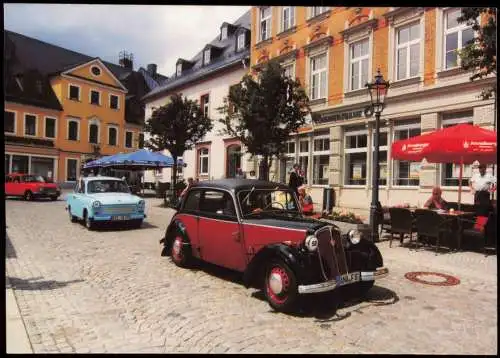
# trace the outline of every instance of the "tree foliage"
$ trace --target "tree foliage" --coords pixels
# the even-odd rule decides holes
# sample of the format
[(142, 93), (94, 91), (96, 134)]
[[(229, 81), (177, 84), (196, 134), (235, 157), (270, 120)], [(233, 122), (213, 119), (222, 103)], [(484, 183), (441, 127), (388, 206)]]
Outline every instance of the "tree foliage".
[(266, 66), (256, 80), (250, 75), (245, 75), (240, 83), (230, 88), (229, 96), (224, 99), (224, 106), (217, 109), (225, 117), (219, 121), (224, 125), (223, 133), (239, 138), (246, 147), (249, 154), (262, 156), (261, 169), (259, 173), (259, 178), (269, 180), (268, 170), (274, 157), (279, 159), (286, 149), (286, 143), (290, 134), (295, 132), (306, 123), (306, 117), (310, 112), (308, 97), (298, 81), (285, 76), (281, 66), (272, 60)]
[[(497, 39), (496, 34), (497, 30), (496, 21), (496, 8), (480, 7), (471, 7), (467, 8), (462, 8), (462, 13), (458, 20), (459, 23), (464, 23), (471, 27), (478, 35), (472, 40), (460, 51), (461, 67), (465, 70), (472, 70), (473, 74), (470, 78), (471, 81), (485, 77), (491, 74), (496, 74), (496, 45)], [(483, 90), (481, 95), (486, 100), (496, 93), (496, 83), (494, 86)], [(486, 17), (485, 23), (481, 24), (481, 17)]]
[(150, 138), (145, 144), (146, 147), (155, 151), (168, 150), (174, 161), (172, 172), (172, 183), (171, 188), (175, 188), (177, 173), (177, 159), (182, 156), (185, 151), (193, 148), (196, 143), (202, 140), (207, 133), (212, 129), (213, 125), (212, 120), (203, 114), (197, 102), (188, 99), (178, 94), (175, 94), (170, 97), (170, 102), (160, 107), (153, 110), (151, 117), (146, 121), (145, 130), (150, 134)]

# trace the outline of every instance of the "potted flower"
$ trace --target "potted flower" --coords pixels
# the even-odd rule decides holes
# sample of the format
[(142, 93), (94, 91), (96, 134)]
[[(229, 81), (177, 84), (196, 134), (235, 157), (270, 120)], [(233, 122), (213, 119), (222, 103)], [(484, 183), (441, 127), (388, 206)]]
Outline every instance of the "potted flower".
[(364, 237), (371, 239), (371, 230), (369, 225), (365, 224), (362, 217), (346, 210), (344, 209), (338, 211), (334, 210), (330, 213), (324, 212), (321, 220), (325, 221), (329, 221), (338, 226), (343, 234), (347, 233), (349, 230), (356, 229), (362, 233)]

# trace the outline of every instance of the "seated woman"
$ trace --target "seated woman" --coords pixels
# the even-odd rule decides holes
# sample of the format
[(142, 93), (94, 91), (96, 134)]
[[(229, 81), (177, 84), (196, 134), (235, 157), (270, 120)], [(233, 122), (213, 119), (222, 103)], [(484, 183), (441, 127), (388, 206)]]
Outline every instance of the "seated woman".
[(432, 191), (432, 196), (425, 202), (424, 207), (424, 208), (431, 209), (436, 209), (447, 210), (448, 208), (448, 204), (441, 196), (442, 191), (440, 187), (434, 187)]
[(302, 208), (302, 213), (305, 215), (312, 215), (314, 214), (313, 203), (311, 196), (307, 194), (304, 186), (302, 186), (298, 188), (299, 196), (299, 201)]

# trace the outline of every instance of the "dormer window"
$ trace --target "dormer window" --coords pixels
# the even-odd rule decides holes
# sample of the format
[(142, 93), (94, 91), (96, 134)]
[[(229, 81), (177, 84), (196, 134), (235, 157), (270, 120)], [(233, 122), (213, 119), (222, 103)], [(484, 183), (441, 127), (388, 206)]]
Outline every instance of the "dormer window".
[(221, 32), (221, 41), (226, 39), (227, 37), (228, 30), (227, 26), (223, 26), (225, 27), (222, 27)]
[(206, 49), (204, 52), (204, 63), (205, 65), (210, 63), (210, 49)]
[(182, 72), (182, 65), (180, 62), (178, 65), (177, 63), (176, 74), (178, 76), (180, 76)]
[(238, 33), (237, 40), (237, 51), (239, 51), (245, 48), (245, 33), (243, 32), (239, 34)]

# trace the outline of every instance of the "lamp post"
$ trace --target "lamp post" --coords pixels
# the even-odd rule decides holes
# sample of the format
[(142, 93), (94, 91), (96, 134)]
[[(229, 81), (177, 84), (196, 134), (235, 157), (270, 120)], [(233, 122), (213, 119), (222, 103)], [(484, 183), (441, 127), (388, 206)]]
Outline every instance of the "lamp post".
[(389, 87), (389, 82), (384, 80), (378, 68), (374, 82), (365, 84), (369, 91), (371, 101), (371, 105), (369, 108), (371, 114), (375, 113), (375, 133), (373, 145), (374, 149), (372, 171), (372, 200), (370, 208), (370, 221), (372, 237), (372, 241), (378, 241), (377, 218), (379, 195), (379, 147), (380, 125), (380, 115), (384, 108), (384, 103)]

